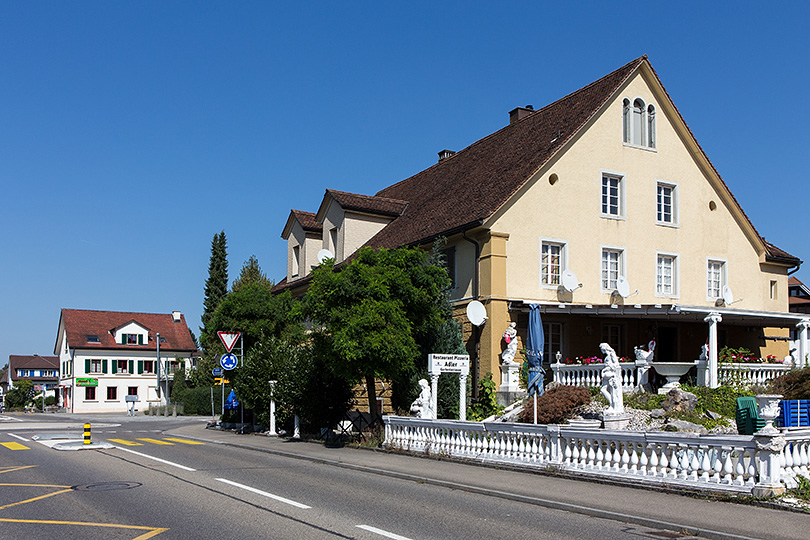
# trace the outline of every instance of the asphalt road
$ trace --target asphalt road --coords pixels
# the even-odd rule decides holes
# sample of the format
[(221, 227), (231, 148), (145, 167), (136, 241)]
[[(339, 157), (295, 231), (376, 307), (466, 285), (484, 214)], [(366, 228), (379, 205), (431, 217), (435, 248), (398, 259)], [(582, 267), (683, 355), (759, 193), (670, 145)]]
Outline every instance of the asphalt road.
[[(387, 458), (374, 453), (350, 450), (351, 454), (336, 454), (336, 461), (298, 458), (294, 455), (315, 445), (273, 443), (282, 450), (269, 453), (165, 434), (169, 432), (206, 432), (199, 421), (168, 418), (94, 418), (93, 441), (109, 441), (116, 448), (61, 452), (32, 440), (32, 436), (81, 431), (81, 421), (64, 417), (25, 415), (26, 422), (3, 422), (0, 428), (0, 538), (57, 537), (61, 538), (184, 539), (262, 538), (295, 539), (349, 538), (366, 539), (537, 539), (672, 538), (672, 532), (651, 525), (635, 523), (546, 507), (526, 498), (502, 497), (465, 488), (489, 476), (507, 482), (518, 493), (529, 475), (444, 462), (434, 475), (435, 462), (390, 455), (416, 475), (428, 475), (438, 481), (423, 482), (340, 465), (341, 456), (363, 462)], [(603, 497), (639, 496), (649, 492), (590, 484), (587, 491), (596, 501)], [(806, 538), (803, 532), (774, 523), (774, 534), (759, 538)], [(790, 512), (769, 511), (768, 519), (796, 519)], [(547, 480), (551, 491), (568, 489), (559, 479)], [(716, 512), (720, 504), (703, 501), (705, 512)], [(729, 528), (729, 537), (745, 537), (738, 526)], [(810, 526), (810, 516), (800, 516)], [(682, 498), (671, 494), (673, 503)]]

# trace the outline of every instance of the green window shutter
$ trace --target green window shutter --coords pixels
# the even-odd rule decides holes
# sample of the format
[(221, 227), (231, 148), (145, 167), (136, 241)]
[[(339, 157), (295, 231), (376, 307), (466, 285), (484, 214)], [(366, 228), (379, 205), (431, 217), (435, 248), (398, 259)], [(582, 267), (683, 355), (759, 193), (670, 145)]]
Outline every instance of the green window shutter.
[(112, 368), (111, 372), (114, 374), (118, 373), (117, 372), (117, 361), (115, 360), (111, 360)]
[(128, 363), (129, 370), (128, 368), (128, 373), (133, 374), (134, 372), (134, 360), (129, 360), (129, 365)]
[(104, 359), (102, 361), (102, 373), (106, 374), (108, 371), (108, 360)]
[(122, 334), (121, 337), (121, 344), (124, 345), (127, 343), (127, 338), (126, 334)]
[(138, 360), (138, 374), (143, 374), (143, 362), (142, 360)]
[(91, 367), (91, 363), (90, 359), (86, 359), (85, 362), (85, 373), (90, 373)]
[(142, 334), (138, 334), (138, 343), (139, 345), (143, 345), (143, 336)]

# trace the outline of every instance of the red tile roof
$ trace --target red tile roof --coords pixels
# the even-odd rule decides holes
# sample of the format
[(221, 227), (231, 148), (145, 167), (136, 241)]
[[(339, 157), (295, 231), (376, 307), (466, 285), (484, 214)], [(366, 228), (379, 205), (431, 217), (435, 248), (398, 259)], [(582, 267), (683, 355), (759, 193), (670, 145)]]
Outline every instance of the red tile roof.
[[(9, 361), (7, 375), (13, 382), (22, 379), (30, 380), (35, 382), (40, 381), (54, 381), (58, 379), (58, 374), (60, 368), (58, 356), (41, 356), (36, 354), (31, 356), (23, 355), (9, 355)], [(40, 369), (56, 370), (57, 376), (49, 377), (35, 377), (31, 376), (21, 377), (17, 376), (17, 369), (35, 370)]]
[(326, 194), (330, 196), (345, 210), (355, 211), (387, 216), (394, 217), (400, 216), (407, 207), (409, 202), (401, 200), (380, 196), (370, 196), (350, 193), (327, 189)]
[(315, 218), (315, 214), (311, 212), (307, 212), (298, 210), (292, 210), (291, 213), (300, 224), (305, 231), (322, 232), (323, 226)]
[[(174, 351), (193, 352), (197, 349), (183, 315), (180, 315), (180, 322), (174, 323), (172, 314), (158, 314), (68, 309), (61, 309), (61, 319), (67, 334), (68, 346), (74, 349), (99, 349), (156, 350), (155, 333), (159, 331), (161, 339), (166, 339), (160, 345), (161, 351)], [(148, 344), (140, 345), (123, 345), (116, 343), (111, 331), (133, 321), (149, 330)], [(90, 343), (86, 340), (88, 335), (98, 336), (100, 343)]]

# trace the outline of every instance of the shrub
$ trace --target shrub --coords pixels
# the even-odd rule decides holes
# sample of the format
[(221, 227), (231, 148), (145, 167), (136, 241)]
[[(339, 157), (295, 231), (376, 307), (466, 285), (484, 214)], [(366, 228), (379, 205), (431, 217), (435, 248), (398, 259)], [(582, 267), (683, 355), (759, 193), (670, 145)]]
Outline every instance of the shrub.
[(783, 395), (786, 400), (810, 399), (810, 366), (799, 370), (795, 370), (773, 380), (770, 389), (772, 393)]
[[(587, 388), (570, 386), (558, 386), (547, 391), (537, 399), (537, 422), (541, 424), (559, 424), (572, 417), (576, 408), (588, 403), (591, 398), (590, 392)], [(534, 401), (532, 397), (526, 401), (519, 418), (521, 422), (532, 423), (534, 416)]]
[(469, 412), (468, 419), (474, 421), (480, 421), (493, 415), (500, 414), (504, 408), (497, 403), (497, 390), (495, 382), (492, 379), (492, 373), (488, 372), (479, 382), (479, 389), (478, 398), (471, 403)]

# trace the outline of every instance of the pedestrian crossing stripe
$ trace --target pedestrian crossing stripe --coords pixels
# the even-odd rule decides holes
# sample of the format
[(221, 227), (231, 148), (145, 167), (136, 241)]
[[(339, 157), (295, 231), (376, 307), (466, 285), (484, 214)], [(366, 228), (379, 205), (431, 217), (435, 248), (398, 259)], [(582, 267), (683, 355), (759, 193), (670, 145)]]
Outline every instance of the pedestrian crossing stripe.
[(122, 439), (108, 439), (108, 441), (117, 443), (122, 444), (128, 446), (139, 446), (143, 444), (141, 443), (135, 442)]
[(148, 438), (137, 438), (137, 440), (142, 441), (149, 442), (154, 444), (163, 445), (174, 445), (174, 443), (156, 439)]
[(185, 444), (192, 445), (204, 445), (205, 443), (177, 438), (166, 438), (167, 441), (172, 441)]
[(10, 450), (27, 450), (31, 448), (16, 442), (3, 442), (5, 443), (0, 443), (0, 445), (4, 446)]

